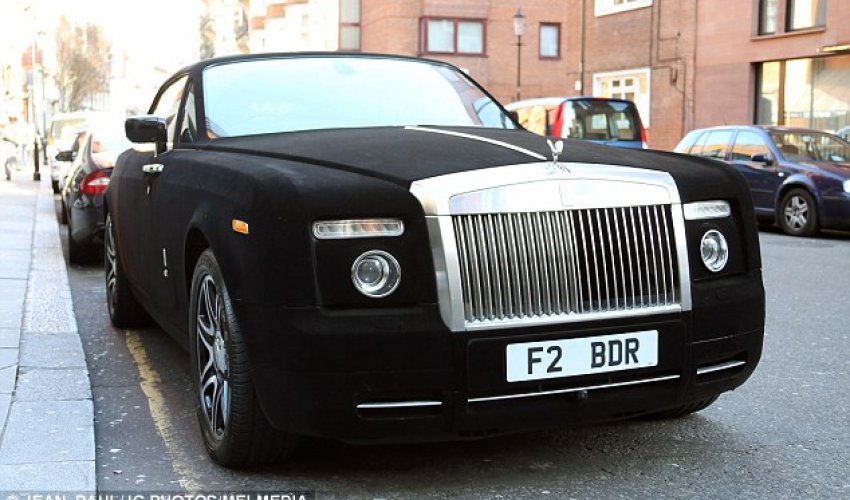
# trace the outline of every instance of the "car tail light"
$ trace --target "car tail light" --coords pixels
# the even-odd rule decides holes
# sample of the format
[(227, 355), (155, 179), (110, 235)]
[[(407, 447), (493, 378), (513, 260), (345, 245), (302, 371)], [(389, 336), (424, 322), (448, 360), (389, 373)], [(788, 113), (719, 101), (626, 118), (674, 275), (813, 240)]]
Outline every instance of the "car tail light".
[(101, 170), (96, 170), (85, 177), (81, 185), (80, 191), (84, 194), (93, 195), (103, 194), (109, 184), (110, 178), (108, 174)]
[(640, 133), (642, 145), (643, 150), (644, 149), (648, 149), (647, 140), (647, 135), (645, 127), (640, 123)]

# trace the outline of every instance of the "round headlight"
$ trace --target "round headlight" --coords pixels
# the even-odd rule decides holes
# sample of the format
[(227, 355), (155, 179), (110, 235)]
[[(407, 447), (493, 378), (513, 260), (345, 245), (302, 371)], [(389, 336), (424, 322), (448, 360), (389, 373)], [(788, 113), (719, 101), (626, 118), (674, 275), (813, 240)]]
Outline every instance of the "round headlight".
[(360, 292), (369, 297), (376, 298), (385, 297), (393, 293), (400, 283), (401, 269), (396, 259), (386, 251), (372, 250), (364, 253), (357, 258), (352, 266), (351, 275), (354, 285)]
[(716, 230), (709, 230), (703, 235), (700, 246), (700, 252), (703, 263), (711, 272), (718, 272), (722, 270), (727, 263), (729, 254), (727, 242), (723, 234)]

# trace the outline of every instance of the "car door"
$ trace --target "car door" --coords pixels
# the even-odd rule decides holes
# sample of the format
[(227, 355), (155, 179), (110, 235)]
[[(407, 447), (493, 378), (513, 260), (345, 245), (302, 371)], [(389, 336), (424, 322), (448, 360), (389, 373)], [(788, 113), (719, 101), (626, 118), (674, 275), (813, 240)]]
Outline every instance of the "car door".
[[(126, 196), (133, 196), (132, 206), (136, 213), (130, 215), (134, 220), (132, 241), (128, 242), (138, 254), (135, 261), (140, 271), (136, 277), (139, 286), (157, 311), (167, 310), (173, 303), (173, 295), (168, 291), (167, 254), (163, 253), (161, 226), (158, 219), (157, 205), (168, 201), (159, 199), (157, 193), (163, 180), (162, 175), (170, 165), (175, 137), (179, 111), (188, 77), (184, 75), (172, 80), (162, 88), (149, 114), (164, 118), (167, 126), (167, 140), (165, 145), (156, 146), (164, 149), (157, 153), (148, 153), (135, 158), (125, 175), (130, 179), (132, 184)], [(121, 196), (125, 196), (124, 189)]]
[(773, 212), (775, 203), (775, 194), (783, 181), (784, 175), (772, 154), (765, 138), (759, 132), (752, 130), (740, 130), (737, 135), (730, 156), (729, 163), (736, 167), (744, 176), (750, 187), (754, 205), (757, 211), (764, 212)]

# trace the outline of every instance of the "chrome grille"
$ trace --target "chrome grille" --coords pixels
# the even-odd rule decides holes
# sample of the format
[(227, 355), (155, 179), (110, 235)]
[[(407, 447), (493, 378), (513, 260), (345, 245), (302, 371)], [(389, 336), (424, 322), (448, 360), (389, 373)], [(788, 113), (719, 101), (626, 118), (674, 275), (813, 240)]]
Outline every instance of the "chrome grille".
[(681, 299), (671, 205), (645, 205), (639, 206), (537, 212), (453, 215), (452, 222), (458, 253), (465, 321), (468, 325), (538, 318), (559, 317), (581, 319), (585, 315), (678, 306)]

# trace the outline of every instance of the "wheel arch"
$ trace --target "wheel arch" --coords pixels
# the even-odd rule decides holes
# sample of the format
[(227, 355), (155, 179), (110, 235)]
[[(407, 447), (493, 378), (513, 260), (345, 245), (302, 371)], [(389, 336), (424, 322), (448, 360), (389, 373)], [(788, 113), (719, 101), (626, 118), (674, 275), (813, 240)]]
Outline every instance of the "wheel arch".
[(183, 258), (185, 294), (186, 299), (190, 300), (191, 288), (195, 265), (203, 252), (210, 247), (209, 240), (202, 230), (196, 226), (192, 226), (188, 231), (184, 243)]

